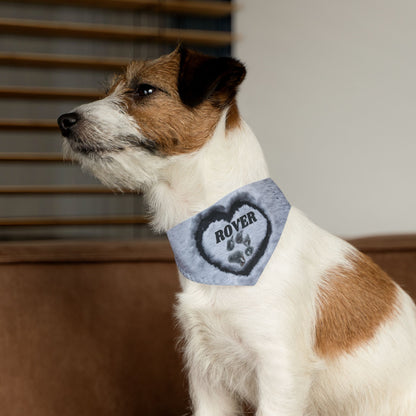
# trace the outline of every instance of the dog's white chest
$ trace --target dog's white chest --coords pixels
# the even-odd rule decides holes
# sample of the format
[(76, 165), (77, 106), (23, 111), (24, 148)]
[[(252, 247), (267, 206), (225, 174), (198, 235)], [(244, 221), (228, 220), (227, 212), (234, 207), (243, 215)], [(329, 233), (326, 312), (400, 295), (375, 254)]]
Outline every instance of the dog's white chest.
[[(182, 328), (185, 341), (187, 345), (187, 362), (192, 364), (209, 383), (223, 383), (225, 388), (240, 392), (247, 396), (253, 381), (254, 367), (255, 360), (246, 341), (242, 336), (239, 320), (234, 311), (225, 309), (200, 307), (179, 301), (177, 308), (177, 312)], [(184, 299), (189, 300), (186, 295), (181, 295)]]

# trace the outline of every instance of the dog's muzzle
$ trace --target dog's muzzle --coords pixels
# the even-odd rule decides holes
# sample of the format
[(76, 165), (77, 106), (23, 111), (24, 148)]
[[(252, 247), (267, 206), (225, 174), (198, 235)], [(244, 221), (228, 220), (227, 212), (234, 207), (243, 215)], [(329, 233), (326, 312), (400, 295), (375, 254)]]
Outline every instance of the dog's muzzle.
[(67, 113), (60, 116), (57, 120), (60, 129), (63, 136), (65, 137), (69, 137), (74, 128), (74, 127), (80, 119), (80, 117), (78, 113), (74, 112), (70, 113)]

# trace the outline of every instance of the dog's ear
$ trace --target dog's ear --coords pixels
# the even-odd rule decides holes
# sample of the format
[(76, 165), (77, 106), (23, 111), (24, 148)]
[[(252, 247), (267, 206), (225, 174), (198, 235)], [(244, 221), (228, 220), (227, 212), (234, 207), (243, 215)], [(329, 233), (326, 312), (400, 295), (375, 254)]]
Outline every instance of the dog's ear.
[(246, 73), (244, 65), (235, 59), (226, 57), (218, 58), (207, 56), (180, 46), (177, 51), (180, 55), (180, 66), (178, 78), (178, 91), (181, 99), (184, 104), (190, 107), (194, 107), (200, 104), (207, 99), (211, 99), (215, 105), (224, 107), (230, 103), (236, 94), (239, 84), (244, 80)]

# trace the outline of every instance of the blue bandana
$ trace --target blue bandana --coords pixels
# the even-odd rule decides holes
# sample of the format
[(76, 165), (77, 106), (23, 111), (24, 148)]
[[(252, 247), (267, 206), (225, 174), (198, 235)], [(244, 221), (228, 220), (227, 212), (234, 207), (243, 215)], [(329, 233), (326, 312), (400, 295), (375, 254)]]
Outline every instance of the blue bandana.
[(268, 178), (242, 187), (232, 192), (205, 210), (170, 229), (167, 233), (179, 270), (186, 278), (199, 283), (214, 285), (251, 286), (256, 284), (277, 245), (284, 228), (290, 208), (290, 205), (279, 188), (269, 177)]

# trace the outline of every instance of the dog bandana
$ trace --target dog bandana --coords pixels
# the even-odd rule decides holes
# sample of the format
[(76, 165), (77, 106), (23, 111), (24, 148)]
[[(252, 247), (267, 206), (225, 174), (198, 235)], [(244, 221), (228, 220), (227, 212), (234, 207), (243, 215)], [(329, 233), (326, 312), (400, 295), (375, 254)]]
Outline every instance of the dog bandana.
[(284, 228), (290, 208), (290, 205), (279, 188), (272, 180), (268, 178), (242, 187), (232, 192), (207, 209), (168, 230), (167, 235), (174, 253), (175, 259), (180, 272), (187, 278), (193, 281), (205, 284), (215, 285), (251, 286), (256, 284), (266, 265), (277, 245)]

